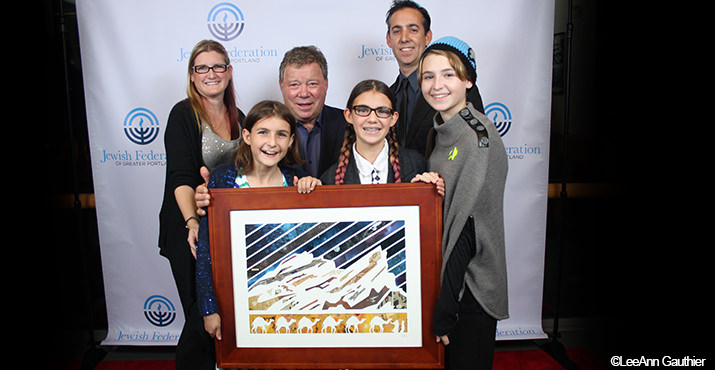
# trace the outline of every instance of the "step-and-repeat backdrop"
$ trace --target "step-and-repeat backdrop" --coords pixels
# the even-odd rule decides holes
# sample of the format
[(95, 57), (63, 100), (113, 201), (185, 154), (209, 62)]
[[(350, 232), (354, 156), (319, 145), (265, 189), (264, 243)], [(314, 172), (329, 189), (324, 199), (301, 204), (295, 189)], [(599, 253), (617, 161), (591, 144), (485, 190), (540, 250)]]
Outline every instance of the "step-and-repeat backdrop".
[[(328, 105), (343, 108), (353, 86), (362, 79), (375, 78), (392, 85), (398, 73), (398, 65), (386, 41), (385, 16), (390, 0), (342, 1), (312, 0), (295, 1), (207, 0), (76, 0), (93, 173), (109, 328), (104, 345), (175, 345), (184, 321), (168, 262), (158, 254), (158, 214), (162, 198), (166, 163), (163, 136), (169, 111), (175, 103), (185, 97), (187, 62), (192, 47), (203, 38), (219, 40), (231, 55), (239, 107), (246, 112), (257, 102), (264, 99), (282, 100), (278, 83), (278, 66), (285, 52), (295, 46), (316, 45), (325, 53), (329, 66)], [(498, 125), (510, 158), (505, 204), (505, 219), (510, 311), (511, 318), (498, 322), (497, 340), (545, 338), (541, 323), (550, 121), (554, 7), (553, 0), (468, 0), (421, 0), (432, 16), (433, 40), (450, 35), (463, 39), (475, 49), (479, 84), (487, 115)]]

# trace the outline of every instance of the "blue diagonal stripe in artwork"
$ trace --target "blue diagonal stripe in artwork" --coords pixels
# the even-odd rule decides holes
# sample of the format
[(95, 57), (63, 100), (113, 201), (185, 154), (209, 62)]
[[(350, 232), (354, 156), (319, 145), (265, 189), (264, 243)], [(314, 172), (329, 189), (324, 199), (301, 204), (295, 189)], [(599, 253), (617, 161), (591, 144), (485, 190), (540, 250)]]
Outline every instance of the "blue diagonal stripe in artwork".
[(407, 292), (406, 277), (406, 272), (404, 272), (399, 275), (396, 276), (395, 281), (397, 287), (401, 289), (406, 293)]
[(399, 230), (388, 238), (382, 243), (384, 251), (385, 249), (387, 253), (387, 258), (389, 258), (395, 254), (398, 253), (405, 248), (405, 232), (404, 228)]
[(403, 250), (396, 254), (392, 257), (387, 260), (388, 265), (388, 269), (393, 270), (391, 269), (399, 268), (395, 266), (398, 266), (405, 261), (405, 252), (403, 247)]
[(246, 245), (252, 244), (258, 239), (262, 238), (272, 230), (279, 226), (281, 224), (256, 224), (254, 225), (246, 225), (245, 227), (246, 241)]
[(260, 227), (265, 226), (262, 224), (249, 224), (245, 225), (245, 234), (247, 239), (251, 234), (252, 233), (259, 229)]

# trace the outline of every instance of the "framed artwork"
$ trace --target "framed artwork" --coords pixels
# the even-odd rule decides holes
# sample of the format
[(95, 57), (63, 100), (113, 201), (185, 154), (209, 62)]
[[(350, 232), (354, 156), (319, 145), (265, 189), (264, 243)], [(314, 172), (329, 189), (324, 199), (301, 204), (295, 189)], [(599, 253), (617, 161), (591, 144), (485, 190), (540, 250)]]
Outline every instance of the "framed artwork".
[(209, 211), (209, 233), (215, 290), (221, 313), (223, 341), (216, 341), (218, 368), (336, 369), (442, 368), (444, 364), (443, 346), (435, 342), (432, 332), (432, 314), (439, 290), (441, 264), (442, 200), (432, 185), (422, 183), (406, 184), (320, 186), (310, 194), (299, 194), (294, 187), (242, 189), (211, 189), (212, 201)]

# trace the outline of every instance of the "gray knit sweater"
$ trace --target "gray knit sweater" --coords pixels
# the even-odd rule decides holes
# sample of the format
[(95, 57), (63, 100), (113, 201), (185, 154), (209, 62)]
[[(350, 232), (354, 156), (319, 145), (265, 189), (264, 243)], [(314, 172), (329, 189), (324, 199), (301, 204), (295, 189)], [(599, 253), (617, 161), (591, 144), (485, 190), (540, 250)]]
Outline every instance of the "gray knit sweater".
[[(443, 124), (440, 115), (436, 115), (434, 124), (435, 144), (429, 158), (429, 170), (436, 172), (445, 179), (446, 191), (443, 210), (443, 252), (442, 283), (445, 284), (445, 272), (449, 263), (462, 265), (463, 279), (450, 279), (448, 284), (462, 284), (451, 291), (459, 292), (459, 297), (442, 297), (445, 293), (444, 286), (439, 300), (459, 300), (462, 296), (464, 283), (488, 315), (498, 320), (508, 318), (508, 306), (503, 211), (504, 191), (508, 168), (508, 161), (503, 142), (494, 124), (483, 114), (477, 111), (469, 104), (468, 111), (484, 125), (488, 134), (488, 147), (478, 147), (477, 134), (459, 114)], [(453, 261), (449, 260), (459, 243), (468, 251), (469, 261), (458, 261), (465, 258), (465, 253), (454, 252)], [(475, 235), (467, 238), (459, 236), (465, 230), (473, 230)], [(456, 312), (441, 313), (453, 315), (456, 322)], [(464, 246), (466, 240), (475, 245)], [(473, 219), (473, 225), (464, 226)]]

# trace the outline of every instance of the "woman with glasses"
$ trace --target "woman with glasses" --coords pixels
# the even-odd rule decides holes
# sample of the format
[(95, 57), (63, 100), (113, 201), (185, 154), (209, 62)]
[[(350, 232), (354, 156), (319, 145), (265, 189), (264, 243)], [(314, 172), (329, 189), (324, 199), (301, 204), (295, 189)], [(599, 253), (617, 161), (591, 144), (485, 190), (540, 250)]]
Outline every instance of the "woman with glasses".
[(237, 107), (229, 57), (225, 49), (220, 43), (210, 40), (202, 40), (192, 50), (188, 66), (187, 97), (176, 104), (170, 112), (164, 139), (167, 159), (164, 198), (160, 214), (159, 248), (161, 254), (169, 260), (185, 317), (185, 322), (176, 350), (176, 369), (215, 369), (215, 354), (213, 341), (203, 328), (203, 319), (197, 312), (195, 282), (195, 243), (199, 225), (194, 198), (195, 187), (204, 182), (200, 174), (201, 165), (211, 170), (219, 165), (232, 162), (235, 158), (240, 141), (240, 129), (245, 116)]
[(345, 138), (337, 163), (327, 169), (321, 177), (322, 184), (379, 184), (415, 181), (424, 181), (438, 184), (438, 191), (443, 188), (443, 183), (436, 173), (425, 173), (427, 166), (426, 158), (415, 150), (398, 147), (395, 125), (398, 119), (398, 113), (395, 109), (395, 95), (385, 83), (375, 80), (365, 80), (355, 86), (349, 97), (344, 114), (348, 124), (345, 131)]

